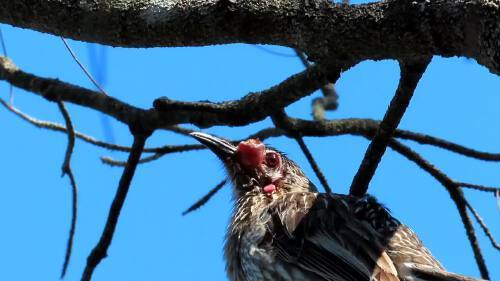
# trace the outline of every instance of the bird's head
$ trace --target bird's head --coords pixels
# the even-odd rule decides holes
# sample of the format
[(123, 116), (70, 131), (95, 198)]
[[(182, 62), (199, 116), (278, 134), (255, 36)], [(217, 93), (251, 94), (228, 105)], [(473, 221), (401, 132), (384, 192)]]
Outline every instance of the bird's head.
[(196, 139), (208, 148), (222, 160), (235, 186), (237, 196), (241, 196), (250, 192), (252, 193), (259, 192), (271, 196), (274, 194), (282, 194), (287, 192), (304, 191), (313, 191), (315, 189), (298, 166), (294, 162), (290, 160), (282, 153), (274, 149), (268, 147), (258, 139), (251, 139), (243, 141), (236, 145), (226, 140), (200, 132), (190, 133)]

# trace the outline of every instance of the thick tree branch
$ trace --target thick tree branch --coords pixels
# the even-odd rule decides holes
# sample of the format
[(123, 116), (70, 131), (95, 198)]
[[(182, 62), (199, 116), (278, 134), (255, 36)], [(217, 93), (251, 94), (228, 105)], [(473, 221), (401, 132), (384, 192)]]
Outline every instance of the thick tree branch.
[(196, 46), (233, 43), (272, 44), (299, 48), (322, 63), (347, 61), (356, 62), (369, 59), (399, 59), (437, 55), (446, 57), (461, 56), (473, 58), (493, 72), (500, 73), (500, 6), (498, 0), (488, 0), (384, 1), (361, 5), (336, 4), (325, 0), (306, 1), (296, 0), (252, 0), (244, 1), (214, 0), (198, 1), (150, 0), (134, 1), (102, 0), (78, 2), (62, 0), (43, 1), (23, 0), (0, 0), (0, 22), (79, 40), (116, 46), (135, 47), (179, 46)]
[(424, 58), (413, 62), (405, 61), (400, 61), (401, 76), (398, 87), (394, 96), (376, 133), (368, 147), (358, 170), (352, 181), (350, 188), (350, 194), (356, 196), (361, 197), (367, 192), (369, 184), (385, 151), (387, 146), (402, 118), (408, 106), (419, 81), (427, 66), (430, 62), (430, 58)]
[(105, 227), (102, 233), (99, 241), (90, 254), (87, 259), (87, 263), (81, 279), (83, 281), (90, 281), (94, 270), (101, 261), (103, 259), (107, 256), (107, 251), (112, 241), (118, 220), (121, 211), (127, 195), (133, 177), (147, 138), (151, 132), (137, 131), (140, 128), (131, 128), (134, 135), (134, 140), (129, 157), (118, 186), (117, 192), (111, 205)]
[[(104, 94), (54, 79), (44, 78), (33, 75), (20, 70), (8, 59), (0, 56), (0, 80), (5, 80), (17, 87), (41, 96), (51, 101), (60, 100), (91, 108), (111, 116), (124, 123), (130, 125), (140, 124), (144, 128), (151, 130), (167, 127), (183, 123), (189, 123), (202, 127), (208, 127), (216, 125), (242, 126), (265, 119), (276, 111), (285, 107), (312, 93), (328, 82), (325, 72), (319, 66), (314, 66), (298, 74), (292, 76), (275, 86), (261, 92), (248, 94), (239, 100), (220, 103), (198, 102), (189, 103), (189, 102), (174, 101), (164, 98), (155, 101), (155, 109), (145, 110), (136, 107)], [(328, 70), (329, 78), (336, 80), (339, 76), (343, 68), (331, 66)]]

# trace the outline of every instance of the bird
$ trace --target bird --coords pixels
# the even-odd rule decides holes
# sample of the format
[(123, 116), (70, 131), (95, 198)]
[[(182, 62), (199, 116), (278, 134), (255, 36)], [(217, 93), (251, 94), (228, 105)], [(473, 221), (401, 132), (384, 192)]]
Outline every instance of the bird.
[(389, 211), (372, 196), (368, 195), (360, 197), (331, 193), (319, 193), (314, 185), (305, 175), (301, 168), (284, 154), (256, 139), (249, 139), (235, 144), (225, 139), (201, 132), (194, 132), (190, 135), (209, 149), (222, 161), (233, 184), (234, 209), (227, 231), (224, 252), (228, 279), (232, 281), (429, 281), (476, 281), (477, 279), (448, 272), (423, 244), (417, 235), (408, 227), (392, 216)]

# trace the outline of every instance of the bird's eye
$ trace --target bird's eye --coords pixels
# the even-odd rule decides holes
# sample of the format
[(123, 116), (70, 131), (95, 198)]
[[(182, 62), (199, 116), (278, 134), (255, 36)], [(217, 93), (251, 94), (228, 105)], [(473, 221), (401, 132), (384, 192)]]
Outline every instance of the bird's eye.
[(266, 155), (266, 163), (268, 167), (272, 167), (273, 168), (278, 166), (280, 162), (280, 158), (278, 154), (274, 152), (268, 152)]

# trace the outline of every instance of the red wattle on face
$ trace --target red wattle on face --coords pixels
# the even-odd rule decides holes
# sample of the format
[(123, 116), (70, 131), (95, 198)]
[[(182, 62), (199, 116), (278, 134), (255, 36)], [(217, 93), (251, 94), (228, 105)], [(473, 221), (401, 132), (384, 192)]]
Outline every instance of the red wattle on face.
[(246, 167), (251, 169), (256, 168), (263, 163), (265, 156), (265, 145), (257, 139), (250, 139), (239, 143), (237, 147), (237, 158), (240, 164)]

